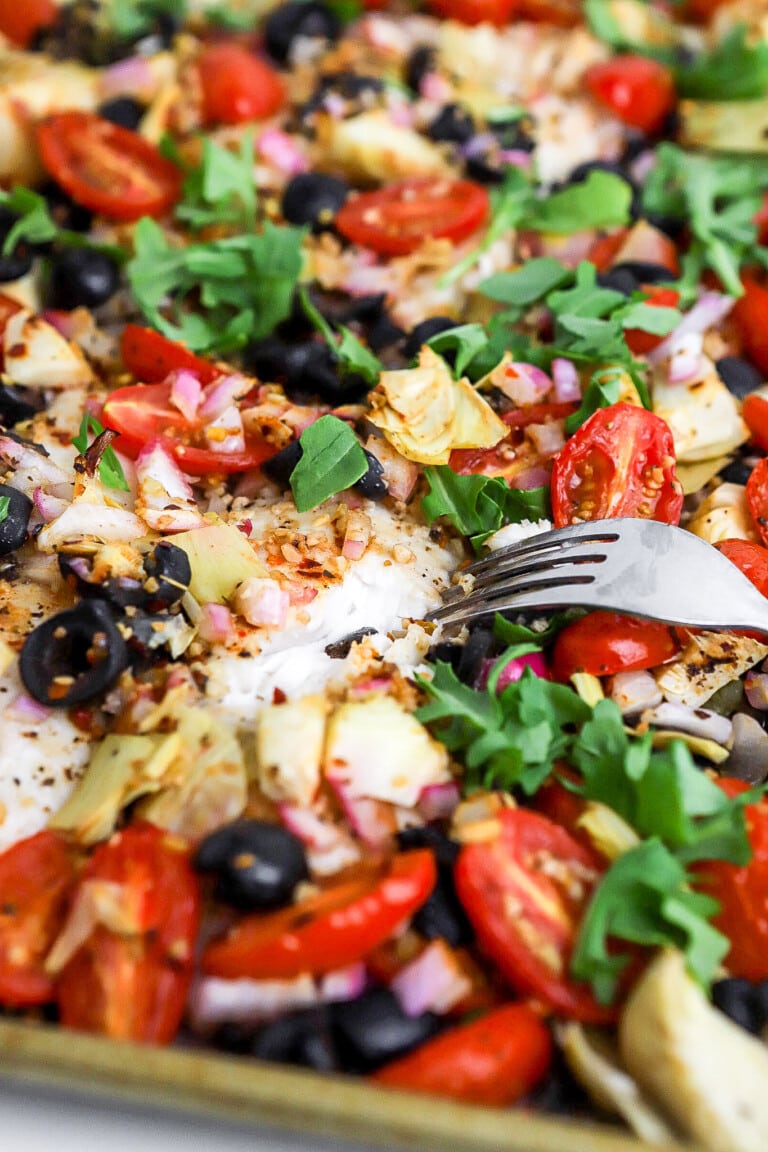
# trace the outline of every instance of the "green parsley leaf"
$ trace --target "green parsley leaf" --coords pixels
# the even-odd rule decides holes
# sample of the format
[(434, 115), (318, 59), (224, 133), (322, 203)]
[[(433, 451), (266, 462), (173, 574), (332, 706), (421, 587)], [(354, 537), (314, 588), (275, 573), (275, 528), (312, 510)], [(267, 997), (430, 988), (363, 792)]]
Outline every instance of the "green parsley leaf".
[(676, 85), (679, 96), (695, 99), (711, 101), (736, 101), (762, 98), (768, 90), (768, 44), (761, 40), (754, 43), (748, 43), (748, 30), (743, 24), (728, 30), (723, 38), (711, 51), (702, 53), (692, 63), (678, 67), (675, 71)]
[[(129, 487), (119, 460), (112, 446), (108, 445), (102, 454), (99, 464), (99, 476), (101, 481), (105, 486), (114, 490), (128, 491)], [(88, 447), (89, 436), (98, 436), (105, 430), (98, 420), (86, 411), (82, 418), (78, 434), (72, 441), (80, 454), (84, 454)]]
[(447, 350), (456, 350), (454, 369), (454, 374), (457, 379), (462, 377), (467, 367), (477, 354), (483, 350), (489, 341), (483, 325), (476, 323), (472, 323), (451, 328), (437, 334), (427, 341), (427, 345), (440, 355)]
[(623, 371), (619, 366), (600, 370), (593, 374), (583, 396), (581, 405), (577, 411), (565, 418), (565, 430), (568, 436), (572, 435), (597, 409), (609, 407), (618, 402), (621, 390)]
[(653, 837), (618, 857), (601, 880), (586, 910), (571, 959), (571, 972), (576, 979), (590, 982), (599, 1003), (610, 1004), (615, 996), (620, 976), (632, 955), (608, 950), (608, 941), (623, 940), (646, 946), (674, 945), (684, 953), (690, 973), (703, 984), (709, 983), (729, 948), (729, 941), (708, 922), (718, 909), (717, 902), (705, 895), (690, 890), (687, 871), (658, 838)]
[(126, 270), (137, 303), (147, 321), (167, 336), (198, 352), (226, 352), (243, 346), (248, 341), (266, 336), (290, 314), (295, 287), (302, 265), (301, 230), (265, 222), (262, 231), (176, 247), (154, 220), (146, 217), (139, 221), (134, 232), (134, 255)]
[(539, 630), (522, 625), (514, 623), (497, 612), (494, 619), (494, 636), (506, 645), (525, 643), (535, 644), (540, 646), (550, 640), (565, 626), (585, 613), (580, 609), (569, 609), (563, 612), (555, 613), (548, 618), (545, 627)]
[(233, 9), (228, 5), (213, 6), (205, 11), (206, 22), (212, 26), (229, 31), (249, 31), (253, 30), (257, 21), (256, 11), (238, 11)]
[(491, 190), (491, 218), (481, 242), (438, 280), (438, 286), (444, 287), (462, 278), (477, 262), (482, 254), (510, 231), (520, 226), (527, 213), (534, 198), (534, 193), (529, 177), (519, 168), (511, 167), (506, 170), (503, 184)]
[(51, 215), (47, 202), (42, 195), (26, 187), (17, 186), (9, 191), (0, 191), (0, 204), (19, 217), (5, 236), (1, 251), (3, 256), (9, 255), (21, 240), (34, 245), (54, 241), (65, 247), (95, 247), (111, 256), (116, 262), (121, 263), (126, 258), (123, 250), (114, 245), (96, 245), (83, 234), (59, 227)]
[(478, 287), (478, 291), (491, 300), (522, 310), (544, 299), (550, 291), (573, 281), (574, 272), (552, 256), (532, 259), (514, 271), (498, 273), (482, 281)]
[(6, 520), (9, 514), (10, 504), (10, 498), (6, 496), (2, 496), (0, 499), (0, 523)]
[(628, 183), (615, 174), (599, 170), (591, 170), (585, 181), (576, 183), (533, 203), (525, 219), (525, 226), (543, 232), (568, 234), (594, 228), (620, 227), (629, 223), (632, 189)]
[(524, 520), (536, 521), (549, 515), (549, 490), (545, 487), (527, 490), (511, 489), (502, 478), (477, 475), (460, 476), (447, 466), (436, 467), (428, 466), (423, 470), (430, 490), (422, 499), (422, 510), (429, 524), (444, 515), (458, 531), (469, 538), (475, 549), (479, 549), (488, 537), (507, 523), (519, 523)]
[(182, 186), (182, 196), (174, 211), (176, 217), (194, 230), (217, 224), (231, 225), (243, 231), (252, 232), (256, 222), (256, 191), (254, 175), (253, 131), (247, 131), (241, 139), (238, 152), (234, 152), (217, 144), (209, 136), (203, 139), (201, 164), (188, 171)]
[(359, 375), (370, 385), (375, 385), (385, 367), (375, 354), (365, 347), (349, 328), (343, 325), (339, 326), (340, 340), (329, 323), (314, 304), (305, 288), (300, 288), (299, 293), (300, 302), (305, 313), (315, 327), (323, 336), (338, 361), (342, 375)]
[(303, 452), (290, 477), (290, 483), (298, 512), (309, 511), (328, 498), (348, 488), (363, 476), (368, 468), (368, 463), (364, 452), (351, 428), (340, 419), (331, 415), (325, 415), (305, 429), (298, 440)]

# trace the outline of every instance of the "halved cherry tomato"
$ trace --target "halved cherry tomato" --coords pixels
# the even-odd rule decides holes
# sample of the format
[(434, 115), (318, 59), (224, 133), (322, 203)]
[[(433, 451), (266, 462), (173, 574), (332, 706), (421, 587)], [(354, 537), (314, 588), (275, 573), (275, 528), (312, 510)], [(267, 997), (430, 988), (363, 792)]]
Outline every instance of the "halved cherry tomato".
[(421, 1045), (416, 1051), (385, 1066), (373, 1074), (372, 1079), (376, 1083), (405, 1090), (446, 1097), (469, 1103), (495, 1107), (509, 1106), (534, 1088), (547, 1073), (552, 1060), (552, 1042), (550, 1033), (542, 1020), (526, 1002), (502, 1005), (477, 1019), (451, 1029)]
[(128, 323), (121, 334), (121, 357), (126, 368), (142, 383), (156, 383), (165, 380), (170, 372), (183, 369), (193, 372), (203, 384), (207, 384), (223, 374), (212, 362), (195, 355), (182, 345), (169, 339), (155, 330)]
[(764, 451), (768, 451), (768, 395), (764, 394), (761, 386), (761, 389), (746, 396), (742, 408), (742, 416), (749, 428), (752, 439), (757, 446)]
[(426, 901), (436, 881), (436, 867), (432, 851), (421, 849), (396, 855), (384, 873), (365, 874), (339, 884), (293, 906), (268, 914), (247, 916), (237, 923), (226, 937), (209, 945), (203, 955), (203, 970), (209, 974), (226, 978), (290, 979), (304, 972), (323, 973), (363, 959), (367, 953), (378, 947)]
[(659, 130), (665, 118), (674, 108), (676, 98), (673, 74), (666, 66), (646, 57), (629, 54), (622, 54), (589, 66), (584, 76), (585, 84), (591, 95), (625, 123), (649, 133)]
[(171, 385), (167, 383), (133, 385), (118, 389), (109, 395), (101, 414), (102, 423), (120, 434), (116, 447), (129, 456), (136, 456), (146, 443), (160, 437), (182, 470), (191, 475), (215, 473), (237, 473), (255, 468), (275, 453), (276, 448), (261, 436), (247, 437), (244, 450), (233, 452), (219, 452), (197, 444), (195, 440), (201, 440), (204, 446), (204, 425), (199, 421), (189, 421), (170, 402)]
[(515, 476), (537, 465), (547, 466), (547, 462), (540, 459), (522, 434), (524, 429), (532, 424), (544, 424), (557, 420), (563, 420), (578, 408), (578, 404), (567, 402), (554, 402), (529, 405), (509, 411), (502, 416), (502, 420), (512, 429), (511, 435), (492, 448), (484, 449), (458, 449), (451, 452), (450, 465), (453, 471), (463, 475), (476, 474), (505, 477), (511, 485)]
[(551, 24), (562, 27), (574, 27), (581, 18), (581, 0), (518, 0), (519, 6), (517, 13), (518, 19)]
[(507, 24), (517, 9), (519, 0), (428, 0), (428, 6), (432, 12), (446, 19), (455, 20), (468, 25), (487, 23), (500, 27)]
[(768, 544), (768, 458), (763, 457), (753, 469), (747, 481), (746, 490), (746, 497), (749, 510), (752, 516), (759, 534), (764, 544)]
[(661, 418), (642, 408), (626, 403), (619, 403), (597, 411), (576, 431), (554, 459), (551, 488), (554, 524), (560, 528), (580, 521), (626, 516), (653, 519), (672, 524), (679, 522), (683, 501), (682, 488), (676, 478), (673, 440), (669, 427)]
[[(722, 861), (709, 861), (696, 868), (701, 880), (695, 885), (715, 897), (720, 904), (720, 910), (712, 921), (730, 940), (731, 948), (724, 962), (731, 975), (757, 982), (768, 979), (768, 801), (764, 797), (756, 804), (747, 805), (745, 812), (752, 858), (746, 865), (740, 866)], [(731, 798), (747, 788), (744, 782), (724, 779), (717, 782)]]
[(199, 923), (198, 881), (190, 863), (190, 852), (183, 841), (148, 823), (139, 823), (130, 825), (97, 848), (80, 878), (80, 892), (87, 883), (107, 883), (119, 892), (119, 914), (124, 917), (125, 932), (98, 924), (61, 972), (58, 984), (58, 1002), (63, 1025), (116, 1038), (161, 1043), (170, 1043), (179, 1028), (193, 971), (194, 951)]
[(714, 546), (732, 561), (763, 595), (768, 596), (768, 548), (762, 546), (751, 541), (738, 539), (728, 539), (717, 543)]
[(768, 316), (768, 289), (752, 277), (743, 275), (741, 279), (745, 294), (738, 298), (730, 314), (741, 337), (744, 352), (760, 371), (768, 377), (768, 324), (765, 320)]
[(279, 75), (270, 65), (243, 45), (232, 41), (209, 43), (203, 47), (196, 62), (203, 93), (203, 117), (206, 124), (235, 124), (269, 118), (281, 108), (285, 100), (285, 88)]
[(91, 113), (79, 111), (66, 111), (49, 116), (37, 126), (36, 135), (42, 161), (46, 170), (78, 204), (115, 220), (134, 221), (145, 215), (155, 217), (167, 212), (179, 197), (182, 175), (180, 169), (163, 157), (155, 146), (137, 133)]
[(56, 832), (45, 830), (15, 844), (0, 855), (0, 1005), (15, 1008), (41, 1004), (54, 1000), (54, 983), (44, 970), (44, 961), (63, 924), (70, 895), (75, 883), (75, 871), (69, 856), (65, 840)]
[(554, 679), (565, 684), (575, 672), (586, 672), (597, 676), (612, 675), (618, 672), (653, 668), (676, 655), (680, 647), (670, 627), (662, 623), (604, 611), (597, 611), (584, 616), (563, 628), (556, 637), (551, 658), (551, 663)]
[(349, 240), (384, 255), (402, 255), (415, 251), (426, 237), (445, 238), (460, 242), (483, 225), (489, 213), (489, 199), (487, 191), (480, 185), (471, 181), (434, 178), (413, 178), (388, 185), (384, 188), (350, 197), (338, 212), (335, 223), (339, 232)]
[(51, 26), (55, 21), (58, 14), (58, 7), (54, 0), (0, 0), (0, 32), (16, 45), (23, 48), (29, 45), (38, 31)]
[(605, 271), (617, 264), (627, 262), (646, 262), (660, 265), (669, 269), (671, 280), (679, 274), (679, 263), (676, 245), (667, 235), (644, 220), (639, 220), (630, 228), (624, 228), (596, 240), (589, 249), (587, 257), (599, 271)]
[(567, 971), (580, 920), (604, 867), (597, 855), (559, 826), (535, 812), (523, 808), (503, 810), (496, 818), (499, 830), (494, 837), (463, 845), (455, 867), (456, 889), (481, 945), (514, 989), (523, 995), (536, 997), (567, 1017), (594, 1022), (610, 1020), (615, 1013), (597, 1003), (588, 985), (572, 980)]
[[(660, 344), (666, 338), (638, 329), (629, 329), (624, 332), (626, 342), (632, 353), (636, 355), (645, 355)], [(679, 294), (676, 290), (671, 288), (654, 286), (646, 289), (645, 303), (651, 306), (666, 307), (676, 307), (680, 298)]]

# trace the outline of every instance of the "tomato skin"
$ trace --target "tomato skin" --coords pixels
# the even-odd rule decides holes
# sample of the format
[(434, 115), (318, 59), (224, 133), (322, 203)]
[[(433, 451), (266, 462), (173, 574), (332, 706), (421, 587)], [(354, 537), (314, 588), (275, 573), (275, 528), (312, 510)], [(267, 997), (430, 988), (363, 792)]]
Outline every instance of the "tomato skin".
[(764, 457), (759, 461), (750, 474), (746, 486), (746, 496), (748, 507), (763, 544), (768, 544), (768, 458)]
[(0, 0), (0, 32), (18, 47), (25, 48), (29, 45), (38, 31), (53, 25), (58, 14), (58, 6), (51, 0)]
[[(631, 352), (635, 355), (644, 355), (656, 348), (666, 337), (659, 336), (639, 329), (628, 329), (624, 334), (626, 342)], [(676, 307), (679, 301), (679, 294), (675, 289), (662, 287), (652, 287), (646, 291), (645, 303), (651, 306), (668, 307)]]
[(498, 27), (506, 25), (518, 8), (518, 0), (428, 0), (428, 8), (437, 15), (472, 26), (483, 23), (489, 23)]
[(406, 255), (416, 250), (426, 237), (445, 238), (460, 242), (483, 225), (489, 213), (490, 204), (488, 194), (484, 187), (472, 181), (419, 177), (392, 183), (383, 188), (349, 197), (337, 214), (335, 222), (337, 230), (348, 240), (383, 255)]
[(142, 383), (157, 383), (165, 380), (170, 372), (183, 369), (193, 372), (203, 384), (207, 384), (222, 375), (222, 371), (209, 361), (197, 356), (182, 345), (171, 340), (155, 330), (134, 324), (127, 324), (123, 330), (120, 345), (121, 357), (126, 368)]
[(16, 843), (0, 855), (0, 1004), (14, 1009), (47, 1003), (54, 999), (55, 985), (45, 971), (44, 960), (63, 924), (75, 878), (75, 872), (63, 836), (51, 830), (45, 830)]
[(747, 356), (761, 372), (768, 377), (768, 289), (751, 277), (743, 275), (741, 281), (745, 292), (736, 302), (730, 314), (742, 339), (743, 350)]
[(325, 890), (317, 896), (273, 913), (243, 917), (224, 938), (208, 945), (202, 957), (203, 970), (208, 974), (225, 978), (291, 979), (305, 972), (325, 973), (359, 960), (381, 944), (426, 901), (436, 882), (436, 865), (431, 851), (420, 849), (394, 856), (383, 875), (363, 875)]
[(125, 1039), (162, 1044), (171, 1042), (180, 1025), (193, 972), (194, 949), (199, 925), (199, 883), (190, 863), (190, 853), (184, 842), (149, 823), (133, 823), (96, 849), (82, 874), (80, 884), (101, 880), (121, 886), (124, 911), (135, 927), (122, 935), (99, 924), (63, 969), (58, 982), (58, 1002), (63, 1026)]
[(752, 440), (762, 451), (768, 451), (768, 397), (758, 391), (745, 396), (742, 408), (742, 416), (749, 428)]
[(591, 95), (625, 123), (649, 133), (660, 130), (666, 116), (671, 112), (675, 104), (675, 89), (673, 76), (670, 70), (658, 62), (648, 58), (631, 54), (616, 55), (607, 61), (592, 64), (586, 71), (584, 79), (587, 88)]
[(768, 549), (754, 542), (740, 539), (729, 539), (716, 543), (715, 547), (737, 566), (741, 571), (763, 595), (768, 596)]
[(610, 675), (619, 672), (652, 668), (674, 657), (680, 649), (670, 626), (662, 623), (604, 611), (595, 611), (564, 627), (556, 637), (551, 658), (551, 663), (554, 679), (567, 684), (574, 672), (586, 672), (597, 676)]
[(672, 524), (679, 523), (683, 502), (682, 488), (676, 478), (673, 438), (668, 425), (655, 414), (631, 404), (619, 403), (597, 411), (571, 436), (554, 460), (551, 489), (554, 522), (556, 527), (564, 527), (579, 521), (628, 516), (653, 519)]
[(134, 221), (145, 215), (158, 217), (172, 207), (180, 193), (182, 172), (162, 156), (155, 146), (135, 132), (117, 125), (93, 113), (68, 111), (51, 115), (37, 125), (36, 138), (42, 161), (46, 170), (78, 204), (118, 221)]
[(136, 457), (146, 443), (159, 437), (183, 471), (191, 475), (237, 473), (254, 469), (275, 453), (276, 448), (263, 438), (255, 436), (247, 438), (244, 451), (234, 452), (220, 452), (204, 447), (198, 447), (192, 441), (195, 436), (203, 434), (200, 422), (189, 422), (170, 402), (171, 383), (130, 385), (114, 391), (108, 397), (101, 414), (102, 423), (121, 435), (116, 447), (130, 457)]
[(468, 1103), (496, 1107), (510, 1106), (535, 1087), (548, 1071), (552, 1057), (552, 1041), (546, 1025), (527, 1003), (523, 1002), (503, 1005), (468, 1023), (458, 1026), (428, 1041), (415, 1051), (378, 1070), (371, 1078), (375, 1083), (404, 1090), (446, 1097)]
[(283, 83), (276, 71), (266, 62), (242, 45), (233, 41), (223, 41), (204, 45), (197, 59), (197, 67), (203, 91), (203, 117), (206, 125), (222, 124), (233, 125), (267, 118), (275, 114), (285, 102), (285, 91)]
[[(493, 839), (463, 845), (454, 870), (457, 894), (476, 932), (479, 944), (496, 964), (505, 978), (519, 994), (534, 997), (568, 1018), (599, 1023), (613, 1019), (616, 1011), (597, 1004), (588, 985), (572, 981), (567, 974), (578, 924), (604, 867), (597, 855), (547, 818), (527, 809), (507, 809), (497, 816), (499, 831)], [(541, 945), (532, 948), (531, 939)], [(556, 860), (557, 870), (549, 867)]]

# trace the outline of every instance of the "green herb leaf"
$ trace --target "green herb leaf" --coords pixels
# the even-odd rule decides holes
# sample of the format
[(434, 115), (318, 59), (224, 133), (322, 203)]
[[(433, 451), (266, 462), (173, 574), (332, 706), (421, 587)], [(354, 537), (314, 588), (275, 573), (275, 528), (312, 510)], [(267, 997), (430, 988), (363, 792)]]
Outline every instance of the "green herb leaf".
[(536, 521), (547, 517), (549, 513), (549, 490), (545, 488), (526, 490), (511, 489), (502, 478), (477, 475), (460, 476), (447, 466), (437, 467), (428, 466), (424, 471), (430, 489), (422, 501), (422, 510), (429, 524), (441, 516), (446, 517), (458, 532), (468, 537), (476, 549), (480, 548), (487, 538), (507, 523), (519, 523), (525, 520)]
[(370, 385), (376, 385), (385, 366), (354, 334), (349, 328), (343, 325), (339, 326), (339, 339), (330, 324), (314, 304), (305, 288), (300, 288), (299, 295), (302, 307), (307, 316), (321, 334), (339, 362), (339, 367), (343, 375), (360, 375)]
[(22, 186), (17, 186), (8, 192), (0, 190), (0, 204), (19, 217), (3, 240), (2, 255), (8, 256), (22, 240), (34, 245), (55, 241), (60, 245), (68, 247), (92, 247), (106, 253), (119, 264), (126, 258), (123, 250), (114, 245), (96, 245), (86, 236), (80, 233), (61, 228), (52, 217), (46, 200), (41, 194)]
[(6, 520), (9, 514), (10, 504), (10, 498), (6, 496), (2, 496), (0, 499), (0, 523)]
[(623, 940), (646, 946), (675, 946), (684, 953), (690, 973), (703, 984), (709, 983), (729, 948), (729, 941), (708, 922), (718, 908), (717, 901), (690, 889), (688, 875), (684, 867), (658, 838), (653, 837), (618, 857), (601, 880), (585, 913), (571, 960), (571, 972), (576, 979), (590, 982), (599, 1002), (608, 1005), (615, 997), (620, 976), (632, 955), (608, 950), (609, 941)]
[(481, 324), (473, 323), (458, 326), (444, 331), (437, 334), (427, 341), (427, 345), (440, 355), (445, 351), (455, 349), (456, 353), (454, 368), (454, 374), (457, 379), (462, 377), (467, 367), (477, 354), (483, 350), (489, 341), (484, 328)]
[(762, 98), (768, 89), (768, 45), (762, 39), (752, 43), (748, 43), (748, 30), (743, 24), (728, 30), (723, 38), (711, 51), (702, 53), (692, 63), (676, 67), (675, 74), (677, 91), (680, 96), (695, 99), (711, 101), (736, 101)]
[[(99, 464), (99, 476), (101, 481), (105, 486), (114, 490), (130, 491), (129, 487), (119, 460), (112, 446), (108, 445), (102, 454)], [(104, 428), (96, 418), (86, 411), (82, 418), (78, 434), (72, 441), (80, 454), (84, 454), (89, 446), (89, 436), (95, 437), (104, 432)]]
[(572, 435), (597, 409), (609, 407), (618, 402), (622, 386), (623, 368), (613, 367), (595, 372), (592, 376), (583, 397), (581, 405), (577, 411), (565, 418), (565, 430), (568, 436)]
[(299, 440), (303, 452), (290, 477), (290, 483), (298, 512), (309, 511), (328, 498), (348, 488), (363, 476), (368, 468), (368, 463), (364, 452), (351, 428), (341, 420), (331, 415), (325, 415), (304, 430)]
[(174, 211), (176, 217), (195, 231), (211, 225), (225, 224), (249, 232), (253, 231), (256, 221), (256, 190), (254, 178), (254, 162), (253, 131), (246, 131), (241, 138), (238, 151), (234, 152), (217, 144), (209, 136), (203, 139), (201, 164), (188, 171), (182, 186), (182, 196)]
[(584, 614), (582, 609), (569, 609), (564, 612), (555, 613), (548, 618), (545, 627), (539, 630), (522, 625), (514, 623), (497, 612), (494, 619), (494, 634), (503, 644), (510, 645), (525, 643), (530, 643), (540, 646), (551, 640), (564, 626)]
[(506, 170), (503, 185), (491, 190), (491, 218), (482, 241), (437, 282), (440, 287), (444, 287), (462, 278), (477, 262), (482, 254), (490, 248), (495, 242), (520, 225), (525, 217), (534, 198), (534, 193), (529, 177), (519, 168), (511, 167)]
[(591, 170), (585, 181), (576, 183), (533, 203), (525, 220), (526, 226), (544, 232), (568, 234), (594, 228), (620, 227), (629, 223), (632, 189), (628, 183), (615, 174), (599, 170)]
[(515, 271), (498, 273), (482, 281), (477, 288), (479, 292), (491, 300), (522, 310), (542, 300), (553, 290), (573, 281), (574, 273), (557, 259), (550, 257), (533, 258)]
[(110, 25), (115, 34), (122, 39), (131, 40), (152, 31), (158, 18), (164, 16), (173, 16), (180, 20), (185, 19), (187, 12), (187, 0), (110, 0), (107, 6), (107, 13)]

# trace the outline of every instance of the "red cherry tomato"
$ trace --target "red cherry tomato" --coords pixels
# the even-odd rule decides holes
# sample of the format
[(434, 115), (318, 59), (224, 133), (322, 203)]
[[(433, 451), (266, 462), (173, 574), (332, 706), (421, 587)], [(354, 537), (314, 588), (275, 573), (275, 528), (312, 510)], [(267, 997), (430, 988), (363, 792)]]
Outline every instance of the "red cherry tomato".
[(763, 595), (768, 596), (768, 548), (762, 546), (751, 541), (736, 539), (728, 539), (718, 543), (714, 546), (732, 561)]
[(679, 522), (683, 501), (682, 489), (676, 478), (672, 434), (664, 421), (649, 411), (626, 403), (619, 403), (597, 411), (576, 431), (554, 459), (551, 488), (554, 524), (560, 528), (580, 521), (627, 516), (653, 519), (672, 524)]
[(690, 16), (692, 20), (704, 23), (708, 22), (719, 8), (730, 0), (685, 0), (684, 9), (686, 16)]
[(653, 668), (674, 657), (680, 648), (670, 627), (665, 624), (610, 612), (599, 611), (590, 613), (563, 628), (557, 635), (552, 652), (551, 663), (554, 679), (565, 684), (575, 672), (585, 672), (600, 676), (613, 674), (617, 672)]
[(453, 471), (463, 475), (476, 474), (508, 477), (509, 481), (519, 472), (538, 464), (546, 466), (547, 462), (536, 456), (530, 443), (525, 440), (523, 430), (531, 424), (544, 424), (557, 420), (563, 420), (578, 408), (578, 404), (566, 402), (558, 403), (553, 402), (529, 405), (506, 413), (501, 418), (512, 430), (511, 436), (490, 449), (458, 449), (451, 452), (450, 465)]
[(203, 970), (209, 974), (226, 978), (290, 979), (304, 972), (325, 973), (360, 960), (390, 937), (427, 899), (436, 881), (436, 868), (432, 852), (421, 849), (396, 855), (383, 873), (366, 874), (336, 885), (307, 900), (272, 913), (244, 917), (224, 938), (209, 945), (203, 955)]
[(446, 1097), (469, 1103), (495, 1107), (509, 1106), (534, 1088), (547, 1073), (552, 1060), (552, 1042), (548, 1029), (539, 1016), (525, 1002), (501, 1006), (476, 1019), (452, 1029), (425, 1043), (415, 1051), (378, 1070), (371, 1078), (375, 1083), (404, 1090)]
[(585, 84), (591, 95), (625, 123), (649, 133), (660, 129), (665, 118), (675, 106), (675, 91), (673, 75), (665, 66), (649, 58), (624, 53), (590, 66), (585, 73)]
[(0, 855), (0, 1004), (13, 1009), (41, 1004), (54, 1000), (54, 983), (44, 970), (44, 961), (64, 922), (69, 898), (75, 882), (75, 871), (68, 854), (65, 840), (56, 832), (45, 830), (18, 842)]
[[(629, 329), (624, 332), (626, 343), (634, 355), (644, 355), (660, 344), (666, 338), (637, 329)], [(651, 306), (668, 307), (676, 307), (679, 301), (679, 293), (672, 288), (658, 287), (653, 287), (646, 290), (645, 303)]]
[(219, 452), (205, 446), (204, 425), (199, 421), (189, 421), (170, 402), (171, 385), (167, 383), (130, 385), (115, 391), (108, 397), (101, 414), (102, 424), (121, 434), (116, 446), (127, 455), (135, 457), (146, 443), (159, 437), (172, 454), (181, 469), (191, 475), (244, 472), (255, 468), (275, 453), (276, 449), (262, 437), (252, 436), (248, 438), (242, 451)]
[(741, 338), (744, 352), (760, 371), (768, 377), (768, 289), (750, 276), (741, 276), (744, 293), (737, 301), (730, 315), (734, 322)]
[(0, 0), (0, 32), (8, 38), (16, 46), (24, 48), (29, 45), (38, 31), (53, 25), (58, 14), (58, 7), (54, 0)]
[(285, 102), (285, 90), (281, 78), (268, 63), (239, 43), (226, 41), (211, 43), (203, 47), (197, 59), (197, 67), (203, 93), (203, 117), (206, 124), (237, 124), (249, 121), (265, 119), (275, 114)]
[(768, 395), (764, 394), (762, 388), (758, 391), (751, 393), (745, 397), (742, 409), (742, 416), (749, 428), (752, 440), (762, 451), (768, 451)]
[(222, 371), (209, 361), (195, 355), (182, 345), (170, 340), (156, 330), (128, 323), (121, 334), (121, 357), (126, 368), (142, 383), (155, 383), (164, 381), (170, 372), (183, 369), (193, 372), (203, 384), (208, 384), (221, 375)]
[[(697, 886), (716, 898), (721, 907), (713, 922), (730, 940), (731, 948), (724, 962), (731, 975), (758, 982), (768, 979), (768, 800), (762, 798), (759, 803), (746, 806), (746, 816), (749, 840), (753, 855), (747, 865), (739, 866), (721, 861), (710, 861), (697, 868), (701, 879)], [(718, 782), (730, 797), (745, 789), (741, 781), (723, 780)]]
[(574, 27), (581, 18), (581, 0), (518, 0), (517, 16), (521, 20), (530, 20), (535, 22), (548, 23), (563, 27)]
[(151, 824), (130, 825), (97, 848), (81, 876), (79, 892), (90, 882), (107, 882), (120, 891), (120, 915), (125, 917), (125, 932), (98, 924), (62, 971), (58, 985), (58, 1001), (63, 1025), (116, 1038), (159, 1043), (170, 1043), (177, 1031), (182, 1017), (193, 972), (194, 949), (199, 925), (198, 881), (190, 863), (190, 854), (183, 842)]
[(610, 1020), (615, 1013), (596, 1002), (589, 987), (568, 977), (568, 966), (580, 920), (604, 866), (595, 853), (575, 840), (567, 831), (535, 812), (524, 809), (507, 809), (498, 815), (498, 834), (493, 838), (463, 845), (455, 869), (456, 890), (484, 951), (491, 957), (513, 988), (521, 994), (538, 998), (566, 1017), (595, 1022)]
[(455, 20), (468, 25), (488, 23), (501, 27), (508, 23), (518, 7), (518, 0), (427, 0), (429, 9), (437, 15), (446, 19)]
[(768, 458), (762, 458), (753, 469), (747, 482), (746, 489), (747, 503), (759, 534), (764, 544), (768, 544)]
[(134, 221), (145, 215), (157, 217), (169, 210), (179, 197), (182, 175), (178, 168), (162, 156), (156, 147), (137, 133), (88, 112), (68, 111), (49, 116), (37, 126), (37, 142), (45, 169), (78, 204), (115, 220)]
[(384, 255), (402, 255), (415, 251), (426, 237), (445, 238), (460, 242), (483, 225), (489, 213), (489, 199), (485, 188), (471, 181), (431, 178), (414, 178), (388, 185), (384, 188), (350, 197), (336, 215), (336, 228), (346, 239)]

